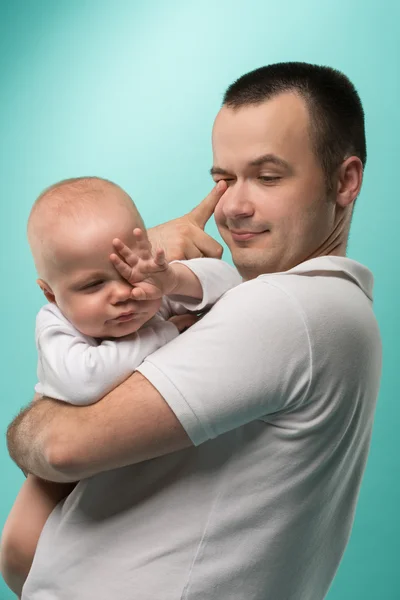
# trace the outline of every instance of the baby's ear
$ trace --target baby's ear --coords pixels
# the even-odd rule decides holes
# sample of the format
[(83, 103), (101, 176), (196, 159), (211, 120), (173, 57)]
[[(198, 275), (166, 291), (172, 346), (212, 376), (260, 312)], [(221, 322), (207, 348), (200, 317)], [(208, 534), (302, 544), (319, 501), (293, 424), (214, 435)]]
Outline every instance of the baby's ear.
[(45, 296), (49, 303), (55, 303), (56, 305), (56, 301), (55, 296), (50, 287), (46, 282), (41, 279), (37, 279), (37, 283), (43, 292)]

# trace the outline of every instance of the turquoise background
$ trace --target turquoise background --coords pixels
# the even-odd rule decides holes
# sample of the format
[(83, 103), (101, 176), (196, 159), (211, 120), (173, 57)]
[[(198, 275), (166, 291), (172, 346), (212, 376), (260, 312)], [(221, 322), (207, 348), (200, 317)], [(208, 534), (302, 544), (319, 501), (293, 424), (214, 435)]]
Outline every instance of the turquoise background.
[[(35, 283), (35, 274), (25, 237), (25, 225), (32, 201), (45, 186), (65, 177), (96, 174), (116, 181), (134, 197), (149, 227), (184, 213), (204, 197), (212, 185), (207, 171), (211, 165), (210, 131), (226, 86), (245, 72), (272, 61), (301, 60), (331, 65), (343, 70), (357, 85), (367, 114), (368, 161), (364, 186), (356, 208), (348, 255), (368, 265), (376, 276), (376, 308), (384, 343), (384, 370), (370, 457), (362, 488), (352, 537), (329, 595), (328, 600), (394, 600), (400, 598), (398, 567), (400, 525), (397, 511), (400, 505), (398, 433), (398, 342), (400, 335), (398, 312), (399, 278), (393, 267), (399, 259), (399, 206), (397, 185), (400, 128), (399, 103), (400, 9), (392, 2), (291, 0), (282, 2), (221, 0), (179, 1), (4, 0), (0, 4), (0, 136), (1, 309), (3, 338), (1, 357), (3, 383), (0, 420), (3, 431), (22, 405), (31, 400), (35, 378), (34, 319), (43, 299)], [(2, 527), (23, 477), (8, 457), (3, 440), (0, 455), (1, 482), (0, 523)], [(0, 600), (15, 597), (0, 582)], [(217, 235), (213, 222), (207, 229)]]

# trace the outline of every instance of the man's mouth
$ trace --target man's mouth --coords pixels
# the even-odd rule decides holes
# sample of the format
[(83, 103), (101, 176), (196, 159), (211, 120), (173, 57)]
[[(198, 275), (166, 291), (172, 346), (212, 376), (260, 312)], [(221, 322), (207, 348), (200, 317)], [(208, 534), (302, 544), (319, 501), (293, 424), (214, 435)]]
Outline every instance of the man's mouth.
[(238, 242), (242, 241), (246, 241), (254, 238), (260, 235), (269, 231), (270, 230), (267, 230), (259, 232), (240, 230), (235, 230), (231, 229), (230, 232), (231, 235), (233, 240)]

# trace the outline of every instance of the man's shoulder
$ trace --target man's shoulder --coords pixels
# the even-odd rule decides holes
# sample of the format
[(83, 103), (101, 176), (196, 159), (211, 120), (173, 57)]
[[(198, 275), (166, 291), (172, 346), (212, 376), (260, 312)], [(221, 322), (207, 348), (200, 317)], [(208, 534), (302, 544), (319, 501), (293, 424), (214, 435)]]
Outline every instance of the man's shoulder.
[(328, 281), (336, 281), (338, 284), (342, 281), (347, 281), (352, 283), (356, 286), (371, 300), (372, 300), (374, 282), (372, 273), (367, 267), (356, 261), (346, 257), (338, 256), (322, 256), (316, 258), (310, 259), (303, 262), (286, 271), (261, 275), (260, 278), (266, 281), (274, 281), (282, 283), (291, 281), (292, 286), (297, 282), (301, 285), (305, 281), (313, 279), (318, 282), (321, 286), (328, 285)]
[[(319, 296), (326, 297), (328, 293), (331, 300), (341, 299), (342, 290), (351, 290), (356, 296), (360, 303), (366, 302), (371, 305), (373, 294), (373, 274), (361, 264), (345, 257), (323, 256), (303, 262), (286, 271), (264, 274), (260, 275), (255, 281), (261, 282), (270, 288), (274, 287), (280, 289), (282, 293), (286, 293), (294, 299), (298, 299), (313, 295), (317, 300)], [(315, 310), (319, 302), (309, 302), (310, 306)]]
[[(308, 330), (335, 329), (344, 329), (346, 323), (352, 325), (353, 319), (362, 317), (365, 324), (371, 324), (375, 319), (372, 308), (372, 289), (373, 279), (370, 271), (355, 261), (341, 257), (319, 257), (302, 263), (287, 271), (263, 274), (254, 279), (242, 283), (231, 290), (217, 303), (221, 320), (229, 320), (232, 316), (237, 318), (244, 313), (249, 314), (252, 322), (258, 321), (261, 327), (275, 321), (279, 321), (283, 330), (290, 330), (293, 323), (302, 320)], [(289, 314), (294, 318), (288, 319)]]
[[(327, 350), (335, 352), (339, 348), (341, 352), (351, 347), (354, 353), (362, 347), (380, 347), (379, 327), (373, 309), (373, 275), (367, 268), (353, 260), (342, 257), (321, 257), (303, 263), (286, 272), (263, 275), (258, 278), (268, 290), (277, 289), (291, 300), (291, 304), (285, 303), (286, 307), (292, 305), (303, 319), (311, 345), (318, 354), (321, 349), (325, 355)], [(275, 299), (279, 298), (275, 293)]]
[(244, 339), (248, 339), (262, 331), (274, 331), (278, 324), (283, 337), (285, 329), (290, 337), (293, 328), (304, 328), (304, 320), (296, 296), (288, 286), (281, 285), (281, 281), (272, 276), (262, 276), (246, 281), (227, 291), (204, 318), (204, 326), (212, 325), (215, 335), (219, 335), (227, 328), (231, 328), (233, 323), (236, 330)]

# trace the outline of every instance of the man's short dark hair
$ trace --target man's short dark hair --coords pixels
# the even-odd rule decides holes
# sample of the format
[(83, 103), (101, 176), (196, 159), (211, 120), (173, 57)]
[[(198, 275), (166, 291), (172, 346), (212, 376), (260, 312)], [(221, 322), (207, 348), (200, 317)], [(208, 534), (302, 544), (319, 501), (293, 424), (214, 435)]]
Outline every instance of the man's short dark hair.
[(363, 107), (355, 87), (343, 73), (330, 67), (316, 65), (300, 62), (286, 62), (273, 64), (259, 68), (242, 76), (229, 87), (224, 96), (223, 104), (231, 108), (237, 108), (248, 105), (261, 103), (281, 93), (294, 92), (300, 95), (306, 102), (309, 111), (311, 126), (311, 137), (316, 155), (324, 171), (328, 184), (331, 185), (332, 177), (338, 166), (349, 156), (358, 156), (365, 167), (366, 159), (366, 145)]

